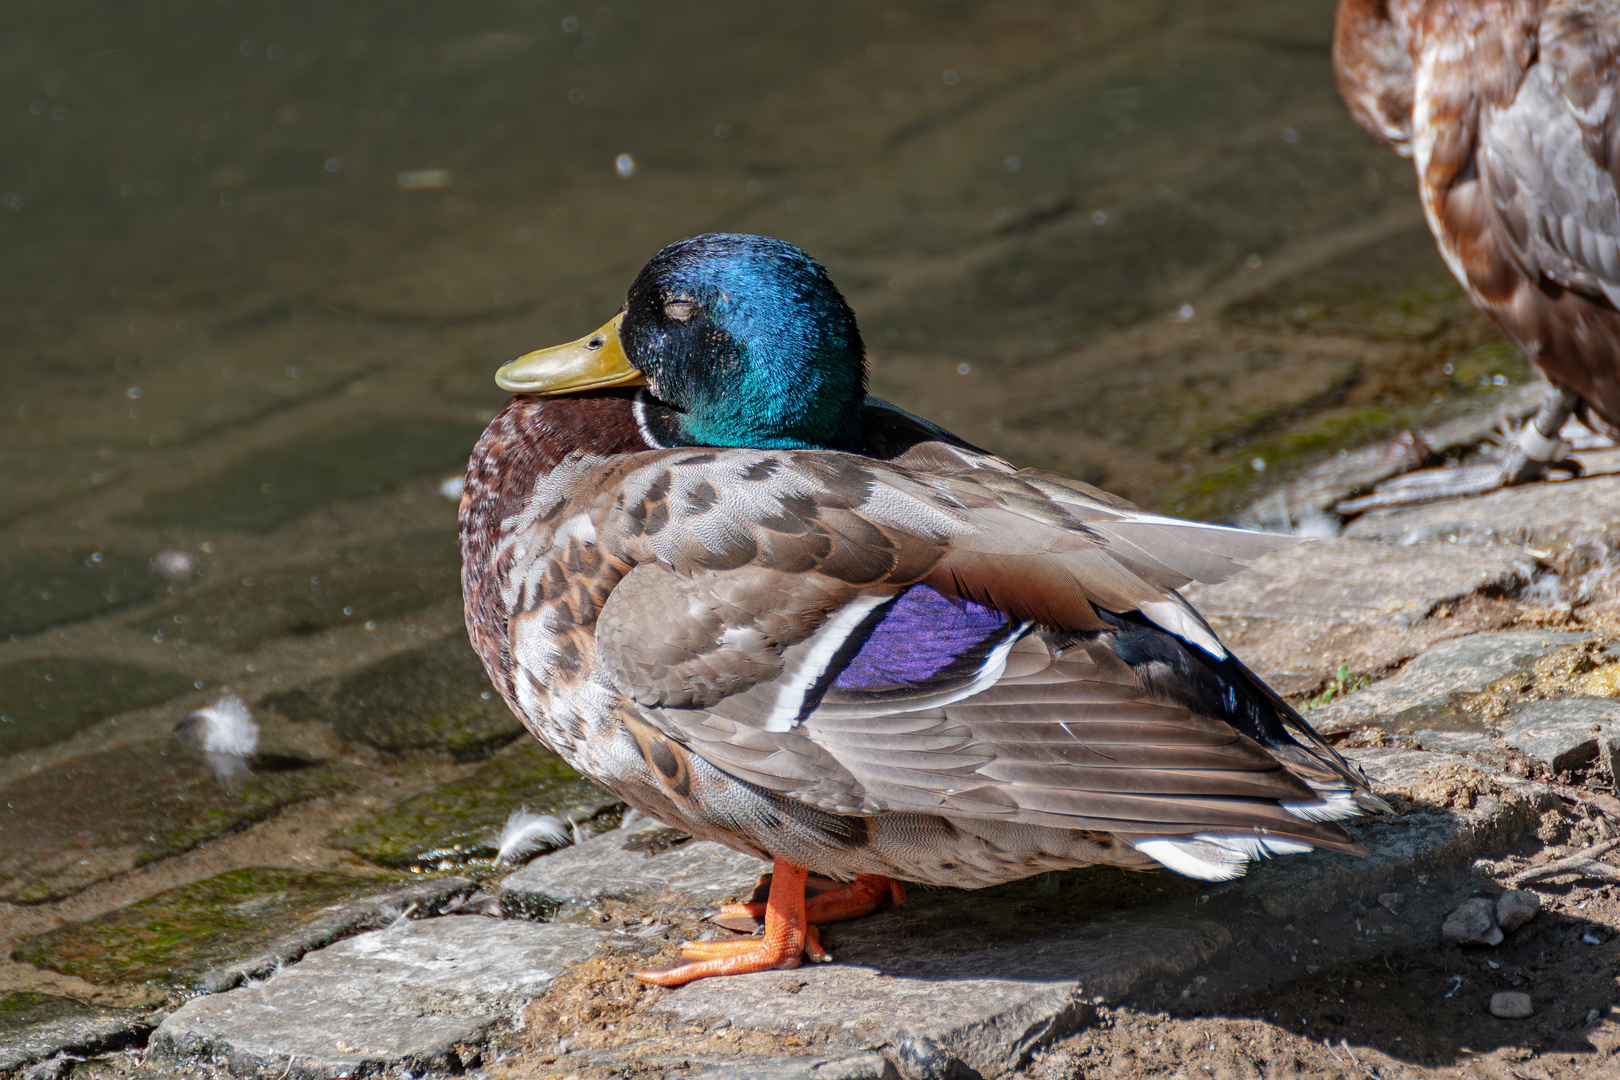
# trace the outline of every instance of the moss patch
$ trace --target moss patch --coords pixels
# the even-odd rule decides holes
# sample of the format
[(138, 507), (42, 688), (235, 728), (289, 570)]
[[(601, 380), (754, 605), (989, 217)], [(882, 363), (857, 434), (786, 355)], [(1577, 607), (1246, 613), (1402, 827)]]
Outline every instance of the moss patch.
[(524, 805), (534, 811), (567, 816), (572, 810), (576, 821), (588, 822), (588, 830), (611, 828), (615, 823), (602, 810), (617, 806), (612, 797), (582, 777), (537, 742), (526, 738), (519, 745), (509, 748), (466, 777), (417, 796), (377, 816), (334, 833), (327, 842), (387, 867), (443, 870), (476, 864), (492, 865), (497, 852), (493, 839), (512, 811)]
[(223, 528), (255, 533), (266, 533), (332, 501), (368, 496), (393, 489), (403, 480), (463, 464), (482, 429), (470, 425), (422, 419), (379, 420), (357, 430), (333, 432), (260, 453), (188, 489), (150, 498), (142, 511), (128, 520), (133, 524), (160, 527)]
[(13, 959), (101, 984), (154, 982), (179, 991), (193, 987), (217, 966), (261, 952), (333, 904), (378, 889), (377, 881), (337, 874), (252, 868), (234, 871), (173, 889), (84, 923), (73, 924), (31, 939), (12, 952)]
[(64, 658), (28, 660), (0, 667), (0, 756), (59, 742), (110, 715), (162, 703), (194, 689), (193, 680), (173, 672), (113, 661)]

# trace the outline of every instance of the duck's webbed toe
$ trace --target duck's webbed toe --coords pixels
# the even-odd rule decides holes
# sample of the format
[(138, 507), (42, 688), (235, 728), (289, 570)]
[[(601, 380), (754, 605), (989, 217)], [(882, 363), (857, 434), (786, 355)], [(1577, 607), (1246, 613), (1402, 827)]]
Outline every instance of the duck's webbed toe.
[[(839, 883), (810, 878), (810, 887), (825, 886), (806, 899), (806, 920), (811, 926), (860, 918), (875, 912), (888, 903), (895, 907), (903, 906), (906, 900), (905, 886), (898, 880), (880, 875), (859, 874), (851, 883)], [(704, 914), (717, 925), (741, 932), (752, 932), (763, 924), (767, 906), (765, 902), (756, 901), (722, 906)], [(772, 878), (762, 878), (756, 896), (762, 892), (768, 896)]]
[(668, 970), (635, 973), (638, 979), (649, 984), (673, 987), (704, 977), (798, 967), (804, 954), (819, 962), (831, 959), (822, 948), (816, 928), (807, 922), (804, 888), (808, 871), (777, 858), (774, 864), (771, 895), (764, 906), (765, 932), (761, 938), (736, 941), (690, 941), (683, 944), (683, 954), (695, 961)]

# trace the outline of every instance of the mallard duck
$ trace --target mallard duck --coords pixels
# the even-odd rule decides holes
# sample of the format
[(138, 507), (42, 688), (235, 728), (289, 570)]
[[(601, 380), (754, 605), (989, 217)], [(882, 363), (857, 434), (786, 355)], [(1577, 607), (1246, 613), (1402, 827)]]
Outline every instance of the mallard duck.
[(1415, 164), (1427, 220), (1448, 266), (1478, 307), (1518, 346), (1551, 385), (1544, 404), (1496, 463), (1413, 478), (1340, 508), (1347, 512), (1486, 491), (1543, 477), (1552, 466), (1579, 473), (1558, 433), (1573, 412), (1592, 430), (1613, 438), (1620, 434), (1620, 209), (1615, 182), (1620, 173), (1620, 103), (1615, 94), (1620, 60), (1620, 7), (1590, 0), (1483, 0), (1446, 4), (1408, 0), (1340, 0), (1333, 44), (1334, 67), (1341, 94), (1360, 126)]
[[(527, 354), (499, 369), (497, 383), (517, 395), (492, 422), (471, 456), (460, 513), (468, 630), (496, 688), (532, 733), (575, 768), (652, 818), (773, 863), (767, 902), (721, 909), (722, 926), (764, 926), (763, 938), (686, 944), (689, 964), (639, 977), (662, 985), (825, 958), (815, 925), (904, 901), (903, 882), (976, 888), (1092, 863), (1228, 880), (1255, 858), (1324, 849), (1366, 853), (1336, 820), (1384, 804), (1298, 714), (1235, 658), (1176, 589), (1192, 580), (1215, 582), (1286, 539), (1159, 516), (1061, 474), (1019, 468), (865, 392), (864, 350), (853, 314), (821, 266), (792, 244), (750, 235), (706, 235), (674, 243), (651, 258), (610, 322), (576, 342)], [(847, 885), (805, 900), (809, 873)]]

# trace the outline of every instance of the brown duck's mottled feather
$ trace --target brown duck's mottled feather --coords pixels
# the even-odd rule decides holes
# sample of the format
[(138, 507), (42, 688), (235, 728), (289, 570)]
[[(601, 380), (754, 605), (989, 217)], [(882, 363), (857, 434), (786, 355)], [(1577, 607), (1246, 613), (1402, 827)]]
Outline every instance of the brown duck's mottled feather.
[(1620, 2), (1606, 0), (1341, 0), (1334, 42), (1335, 69), (1342, 94), (1359, 124), (1400, 152), (1415, 157), (1426, 214), (1444, 257), (1473, 299), (1552, 383), (1581, 397), (1583, 420), (1614, 435), (1620, 424), (1620, 200), (1616, 194), (1620, 116), (1615, 87), (1620, 76)]
[[(1145, 867), (1133, 840), (1220, 832), (1362, 851), (1339, 825), (1292, 814), (1283, 803), (1314, 803), (1326, 791), (1365, 796), (1366, 783), (1287, 706), (1219, 647), (1203, 621), (1173, 591), (1190, 580), (1216, 581), (1287, 540), (1159, 518), (1058, 474), (1018, 469), (874, 398), (862, 416), (872, 454), (648, 447), (626, 393), (514, 402), (491, 424), (470, 465), (461, 516), (469, 629), (503, 696), (534, 732), (577, 767), (647, 812), (711, 840), (838, 877), (871, 873), (971, 887), (1095, 861)], [(849, 657), (859, 621), (921, 582), (959, 606), (972, 601), (1012, 615), (961, 668), (875, 689), (842, 689), (824, 677), (835, 654)]]
[(552, 407), (545, 399), (513, 397), (491, 422), (469, 459), (459, 513), (463, 566), (462, 581), (469, 633), (473, 645), (507, 701), (516, 710), (505, 674), (509, 669), (507, 609), (498, 592), (510, 569), (510, 558), (495, 554), (499, 523), (515, 515), (532, 490), (536, 477), (548, 474), (565, 457), (581, 448), (606, 455), (648, 449), (629, 407), (635, 391), (608, 391), (571, 402), (567, 408)]

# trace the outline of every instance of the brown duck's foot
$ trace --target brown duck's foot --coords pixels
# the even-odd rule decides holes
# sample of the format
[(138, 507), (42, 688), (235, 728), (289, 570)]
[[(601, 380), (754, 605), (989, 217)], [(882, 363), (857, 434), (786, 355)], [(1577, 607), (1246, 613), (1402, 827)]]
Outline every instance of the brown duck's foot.
[(716, 942), (686, 942), (682, 953), (697, 960), (665, 971), (635, 973), (642, 982), (671, 987), (709, 976), (798, 967), (803, 953), (809, 952), (813, 960), (824, 961), (830, 959), (820, 945), (819, 936), (806, 920), (804, 886), (808, 871), (777, 859), (773, 869), (773, 888), (764, 913), (765, 932), (762, 938), (744, 941)]
[(1461, 468), (1427, 469), (1398, 476), (1384, 483), (1369, 495), (1340, 502), (1334, 508), (1339, 515), (1352, 516), (1372, 510), (1423, 504), (1446, 499), (1487, 494), (1504, 488), (1543, 480), (1554, 472), (1564, 472), (1575, 478), (1583, 474), (1581, 463), (1567, 457), (1571, 447), (1557, 435), (1579, 403), (1579, 397), (1566, 391), (1553, 390), (1538, 412), (1493, 460)]
[[(806, 900), (806, 917), (809, 924), (821, 924), (863, 917), (877, 910), (887, 901), (896, 907), (905, 905), (906, 895), (903, 884), (895, 879), (877, 875), (857, 875), (852, 882), (844, 884), (811, 878), (811, 882), (827, 885), (826, 890)], [(724, 906), (705, 913), (705, 917), (718, 925), (741, 932), (752, 932), (760, 925), (768, 906), (764, 903), (752, 902)]]

